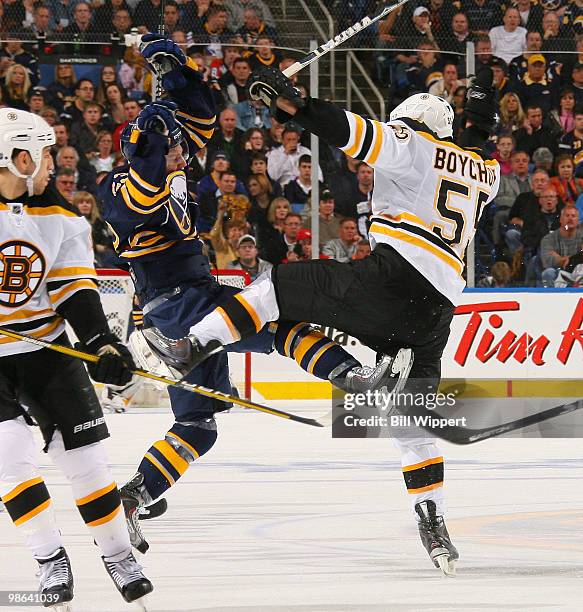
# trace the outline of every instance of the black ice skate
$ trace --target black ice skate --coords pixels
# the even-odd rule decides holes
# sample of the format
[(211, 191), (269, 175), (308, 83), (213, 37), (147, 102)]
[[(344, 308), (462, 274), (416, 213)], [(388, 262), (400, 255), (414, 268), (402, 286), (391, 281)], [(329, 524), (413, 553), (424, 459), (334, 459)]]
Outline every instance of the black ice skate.
[(69, 612), (71, 609), (71, 602), (73, 598), (73, 589), (74, 585), (69, 558), (64, 548), (60, 547), (57, 551), (50, 556), (45, 558), (35, 558), (39, 564), (39, 571), (37, 575), (40, 577), (40, 581), (39, 590), (43, 599), (42, 603), (44, 607), (50, 607), (57, 612)]
[(194, 335), (178, 339), (173, 339), (165, 337), (160, 330), (155, 327), (150, 327), (142, 330), (143, 335), (151, 348), (158, 357), (171, 368), (173, 368), (179, 372), (181, 376), (185, 375), (195, 367), (209, 357), (223, 350), (223, 345), (217, 340), (212, 340), (203, 346)]
[(167, 511), (168, 506), (167, 502), (165, 498), (161, 498), (150, 505), (139, 508), (138, 515), (139, 520), (147, 520), (157, 518), (162, 515)]
[(433, 501), (429, 500), (415, 505), (415, 510), (420, 517), (420, 521), (418, 525), (420, 537), (423, 544), (435, 566), (440, 569), (447, 577), (455, 577), (455, 563), (459, 558), (458, 551), (452, 543), (445, 524), (443, 517), (436, 514), (436, 505)]
[(411, 349), (402, 348), (393, 356), (384, 354), (375, 367), (365, 366), (354, 367), (342, 378), (335, 378), (332, 373), (330, 379), (332, 383), (347, 391), (361, 393), (378, 390), (387, 393), (397, 394), (401, 392), (406, 382), (413, 363), (413, 353)]
[(135, 602), (141, 605), (144, 610), (145, 606), (138, 600), (153, 591), (153, 585), (142, 573), (142, 567), (136, 560), (130, 550), (111, 557), (102, 557), (103, 562), (106, 569), (125, 601), (129, 603)]
[(129, 532), (131, 545), (144, 555), (150, 547), (144, 536), (139, 523), (139, 517), (141, 510), (149, 503), (153, 503), (143, 484), (144, 476), (139, 472), (119, 490), (124, 510), (128, 532)]

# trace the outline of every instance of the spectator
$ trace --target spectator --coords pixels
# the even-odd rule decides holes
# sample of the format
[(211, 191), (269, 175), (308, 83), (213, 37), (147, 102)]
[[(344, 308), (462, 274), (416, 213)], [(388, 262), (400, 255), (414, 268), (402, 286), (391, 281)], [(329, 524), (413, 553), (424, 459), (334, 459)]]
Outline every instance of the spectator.
[(525, 151), (531, 156), (538, 147), (545, 147), (554, 152), (557, 147), (557, 141), (558, 135), (550, 128), (543, 124), (543, 112), (539, 105), (527, 107), (526, 114), (526, 119), (524, 127), (517, 129), (514, 134), (517, 149)]
[(273, 49), (274, 43), (273, 37), (263, 34), (262, 34), (257, 37), (255, 45), (255, 51), (250, 55), (249, 60), (253, 72), (262, 66), (278, 66), (281, 62), (281, 54)]
[[(120, 82), (126, 93), (129, 98), (143, 98), (151, 89), (151, 77), (146, 68), (146, 62), (136, 47), (132, 45), (127, 48), (124, 54), (124, 60), (119, 69), (118, 76)], [(150, 2), (150, 0), (141, 0), (144, 2)], [(153, 0), (158, 2), (161, 0)]]
[(66, 168), (73, 172), (75, 186), (82, 190), (91, 192), (95, 191), (95, 172), (92, 166), (88, 164), (86, 159), (84, 160), (87, 166), (81, 167), (80, 162), (81, 159), (77, 150), (73, 146), (67, 145), (61, 147), (56, 154), (56, 164), (58, 169)]
[(199, 207), (200, 215), (196, 225), (200, 232), (208, 231), (212, 224), (212, 220), (216, 217), (218, 205), (220, 201), (226, 202), (228, 214), (231, 219), (238, 217), (245, 218), (250, 208), (250, 203), (246, 195), (237, 193), (238, 181), (237, 176), (231, 170), (226, 170), (220, 173), (217, 190), (204, 193), (200, 198)]
[(528, 62), (527, 74), (516, 84), (516, 92), (525, 106), (539, 106), (544, 113), (549, 113), (551, 109), (557, 104), (558, 96), (556, 81), (548, 79), (546, 73), (546, 61), (543, 55), (539, 54), (533, 54), (528, 58)]
[(581, 154), (583, 151), (583, 107), (575, 109), (574, 114), (574, 128), (572, 131), (561, 137), (558, 148), (560, 153), (567, 153), (574, 159), (576, 166), (582, 161), (583, 157)]
[(27, 102), (30, 85), (30, 80), (27, 70), (21, 64), (13, 63), (6, 71), (3, 84), (1, 88), (2, 94), (2, 100), (5, 105), (14, 108), (25, 110), (29, 110)]
[(492, 266), (490, 275), (482, 279), (478, 283), (478, 287), (485, 288), (501, 288), (510, 287), (512, 284), (512, 272), (510, 267), (506, 261), (497, 261)]
[(124, 122), (116, 127), (113, 133), (113, 150), (117, 153), (120, 149), (120, 141), (122, 132), (129, 123), (136, 120), (140, 112), (141, 108), (137, 100), (131, 99), (124, 101), (123, 106), (126, 119)]
[(77, 191), (72, 198), (72, 204), (87, 220), (91, 227), (91, 236), (94, 253), (96, 267), (101, 268), (112, 268), (119, 267), (120, 261), (113, 248), (113, 243), (106, 224), (101, 218), (96, 201), (93, 195), (86, 191)]
[[(291, 263), (299, 261), (308, 261), (312, 259), (312, 234), (309, 229), (301, 228), (298, 232), (297, 237), (297, 241), (293, 251), (289, 252), (287, 257), (282, 263)], [(328, 257), (320, 253), (320, 259), (328, 259)]]
[[(357, 160), (350, 160), (348, 163), (348, 172), (354, 172), (354, 180), (348, 181), (339, 185), (335, 188), (338, 195), (336, 199), (336, 210), (339, 215), (346, 217), (357, 218), (359, 209), (369, 208), (374, 182), (374, 174), (373, 169), (364, 162)], [(342, 195), (341, 205), (338, 201)]]
[(559, 102), (559, 109), (553, 109), (551, 112), (551, 119), (564, 135), (565, 134), (573, 130), (575, 126), (574, 112), (575, 104), (575, 95), (572, 89), (564, 89), (560, 91)]
[(567, 206), (574, 206), (578, 198), (583, 192), (583, 179), (574, 177), (574, 162), (572, 156), (566, 152), (557, 156), (555, 160), (555, 164), (556, 176), (551, 177), (551, 184), (555, 189), (561, 201)]
[(237, 114), (237, 128), (241, 130), (247, 130), (253, 128), (258, 128), (268, 130), (271, 124), (269, 109), (264, 106), (261, 101), (249, 101), (245, 102), (242, 102), (233, 107)]
[(250, 197), (251, 208), (248, 217), (249, 222), (252, 224), (263, 221), (266, 217), (273, 195), (273, 191), (272, 186), (267, 176), (263, 174), (252, 174), (247, 181), (247, 186)]
[(119, 85), (115, 83), (113, 83), (107, 86), (106, 91), (105, 116), (107, 116), (111, 127), (118, 127), (126, 122), (126, 115), (124, 105), (125, 97)]
[(514, 138), (510, 135), (502, 135), (498, 137), (496, 145), (496, 151), (492, 154), (492, 158), (498, 160), (500, 167), (501, 176), (512, 174), (512, 168), (511, 155), (515, 146)]
[(96, 151), (90, 152), (90, 163), (95, 169), (97, 173), (105, 171), (108, 172), (113, 169), (116, 158), (115, 154), (113, 151), (113, 140), (112, 135), (109, 131), (102, 130), (97, 134), (96, 141)]
[[(220, 180), (222, 173), (231, 169), (230, 163), (225, 153), (219, 150), (213, 153), (211, 159), (211, 169), (210, 173), (202, 178), (198, 183), (196, 187), (196, 192), (199, 198), (203, 198), (210, 194), (215, 193), (219, 188)], [(236, 192), (245, 194), (247, 193), (243, 182), (237, 178), (236, 185)]]
[(233, 81), (223, 89), (226, 103), (235, 105), (248, 100), (247, 91), (247, 85), (249, 77), (251, 73), (251, 68), (248, 60), (243, 58), (237, 58), (233, 63), (231, 71)]
[(238, 239), (236, 251), (236, 259), (227, 264), (227, 269), (242, 270), (248, 273), (252, 281), (256, 279), (261, 274), (265, 272), (270, 272), (272, 268), (272, 264), (258, 257), (258, 252), (256, 240), (251, 234), (245, 234)]
[(116, 30), (112, 28), (114, 16), (118, 10), (125, 10), (130, 16), (129, 7), (126, 0), (105, 0), (105, 2), (96, 8), (94, 13), (93, 20), (96, 31), (110, 33)]
[(544, 147), (540, 147), (534, 151), (532, 157), (532, 161), (534, 164), (534, 169), (542, 169), (550, 173), (552, 169), (553, 165), (553, 161), (554, 157), (552, 152), (548, 148)]
[(495, 199), (496, 209), (493, 222), (493, 240), (496, 245), (500, 245), (501, 241), (502, 225), (506, 222), (510, 210), (519, 194), (531, 191), (531, 186), (529, 172), (529, 156), (525, 151), (519, 150), (515, 150), (511, 157), (511, 161), (512, 173), (501, 177), (499, 191)]
[(213, 57), (210, 64), (210, 79), (213, 81), (218, 81), (226, 75), (230, 75), (229, 83), (232, 82), (232, 70), (233, 64), (236, 59), (241, 57), (241, 52), (240, 47), (229, 45), (231, 44), (227, 43), (222, 46), (222, 57)]
[(358, 242), (361, 240), (357, 230), (357, 224), (355, 219), (345, 218), (340, 222), (339, 237), (329, 241), (322, 247), (322, 252), (329, 257), (341, 263), (350, 261), (356, 252)]
[(55, 186), (60, 195), (72, 205), (74, 195), (77, 189), (75, 178), (75, 172), (70, 168), (63, 167), (57, 171), (55, 179)]
[(520, 25), (528, 31), (535, 31), (539, 32), (542, 31), (542, 19), (544, 12), (542, 6), (534, 3), (530, 0), (515, 0), (515, 6), (520, 15)]
[(527, 30), (520, 26), (521, 17), (519, 11), (513, 7), (508, 7), (505, 12), (503, 19), (503, 25), (493, 27), (489, 31), (489, 36), (491, 41), (493, 54), (508, 63), (518, 56), (526, 51), (526, 38)]
[(571, 78), (571, 87), (574, 92), (575, 96), (575, 106), (583, 106), (583, 63), (576, 63), (573, 67)]
[(193, 43), (204, 44), (206, 47), (205, 54), (212, 56), (221, 56), (221, 45), (232, 38), (233, 32), (227, 26), (228, 13), (224, 7), (213, 3), (208, 10), (206, 21), (203, 28), (203, 34), (199, 36), (192, 36)]
[(458, 79), (457, 64), (449, 62), (451, 63), (446, 63), (443, 69), (443, 76), (436, 81), (429, 89), (429, 93), (443, 98), (452, 104), (454, 94), (456, 89), (461, 86), (464, 86), (464, 82)]
[(558, 14), (553, 11), (546, 11), (542, 19), (543, 35), (543, 51), (553, 56), (556, 61), (563, 63), (569, 58), (568, 54), (561, 54), (560, 51), (575, 51), (575, 46), (572, 39), (562, 37), (560, 31), (560, 20)]
[[(300, 215), (289, 212), (283, 221), (283, 232), (272, 233), (266, 242), (261, 243), (262, 248), (261, 250), (263, 258), (274, 265), (281, 263), (284, 259), (288, 259), (291, 252), (293, 252), (297, 242), (297, 236), (302, 224)], [(275, 207), (276, 215), (278, 208), (282, 210), (284, 203), (288, 203), (284, 198), (276, 198), (272, 203)]]
[(513, 58), (509, 64), (509, 71), (511, 78), (517, 81), (521, 80), (527, 72), (528, 68), (528, 60), (531, 55), (540, 53), (543, 43), (542, 34), (538, 31), (528, 31), (526, 35), (526, 50), (520, 55)]
[[(299, 158), (306, 154), (311, 155), (310, 150), (299, 144), (300, 136), (298, 131), (291, 127), (286, 127), (283, 132), (282, 137), (282, 145), (272, 150), (267, 154), (268, 162), (268, 172), (270, 177), (284, 186), (291, 180), (296, 178), (299, 174)], [(322, 181), (322, 173), (319, 167), (319, 180)]]
[(268, 38), (273, 42), (277, 37), (276, 29), (267, 25), (262, 19), (259, 11), (251, 7), (245, 7), (243, 14), (243, 23), (242, 27), (238, 29), (237, 33), (242, 37), (243, 43), (250, 47), (255, 46), (259, 36)]
[[(299, 204), (306, 205), (312, 188), (312, 159), (310, 154), (304, 154), (299, 159), (299, 173), (297, 177), (286, 184), (284, 188), (284, 197), (289, 200), (292, 204)], [(305, 207), (301, 217), (305, 217), (304, 212), (306, 209)]]
[(458, 12), (453, 15), (451, 23), (451, 30), (444, 30), (438, 38), (438, 46), (446, 53), (451, 51), (451, 55), (445, 55), (446, 61), (452, 61), (458, 66), (458, 70), (463, 69), (465, 74), (465, 68), (463, 58), (466, 52), (467, 42), (474, 42), (474, 38), (470, 31), (468, 17), (462, 12)]
[(72, 103), (75, 98), (75, 93), (77, 82), (73, 66), (69, 64), (58, 64), (55, 68), (55, 74), (54, 81), (47, 87), (48, 98), (49, 104), (61, 112), (65, 104)]
[(291, 205), (284, 197), (276, 197), (271, 202), (267, 211), (267, 215), (256, 215), (255, 225), (261, 256), (266, 260), (265, 251), (268, 253), (272, 250), (271, 244), (279, 242), (281, 233), (283, 232), (283, 225), (285, 218), (291, 211)]
[(543, 170), (537, 170), (532, 174), (531, 181), (532, 191), (522, 193), (518, 196), (509, 212), (508, 219), (508, 225), (504, 236), (507, 247), (512, 255), (518, 250), (522, 248), (521, 236), (522, 234), (522, 228), (525, 219), (538, 214), (539, 208), (539, 199), (544, 190), (550, 185), (550, 181), (548, 173)]
[[(334, 213), (335, 205), (334, 198), (331, 191), (327, 189), (323, 189), (320, 194), (318, 222), (319, 230), (319, 246), (321, 248), (330, 241), (338, 238), (340, 231), (340, 218)], [(305, 228), (312, 229), (312, 222), (311, 215), (302, 216), (304, 220), (303, 224)]]
[(355, 254), (353, 255), (352, 260), (355, 261), (363, 259), (367, 257), (371, 254), (371, 248), (370, 244), (368, 240), (363, 239), (358, 242)]
[(191, 36), (199, 36), (204, 34), (204, 24), (206, 21), (208, 11), (210, 7), (210, 0), (192, 0), (182, 4), (182, 15), (179, 24), (181, 28), (186, 32), (190, 32)]
[(508, 70), (506, 63), (503, 59), (494, 56), (491, 61), (491, 66), (494, 76), (493, 85), (497, 92), (498, 100), (511, 91), (511, 84), (507, 76)]
[(126, 51), (125, 38), (126, 35), (131, 33), (132, 25), (132, 20), (130, 11), (125, 8), (115, 10), (111, 22), (111, 40), (113, 47), (112, 55), (118, 61), (122, 60)]
[(570, 54), (565, 60), (560, 71), (561, 82), (566, 85), (570, 85), (572, 81), (572, 74), (574, 66), (579, 63), (583, 63), (583, 34), (579, 34), (575, 37), (576, 53), (574, 54)]
[(266, 149), (265, 136), (263, 130), (255, 127), (251, 127), (245, 131), (240, 142), (240, 147), (236, 152), (232, 161), (232, 168), (240, 176), (247, 178), (251, 173), (251, 164), (252, 156), (256, 153), (265, 153)]
[(212, 156), (218, 149), (225, 153), (229, 160), (233, 159), (237, 150), (239, 149), (243, 132), (236, 127), (237, 121), (237, 117), (236, 113), (233, 109), (227, 108), (219, 114), (219, 129), (216, 129), (208, 145), (209, 153)]
[(267, 170), (267, 158), (265, 154), (261, 153), (253, 153), (251, 157), (251, 174), (257, 174), (264, 175), (270, 183), (272, 188), (272, 193), (274, 197), (281, 197), (283, 193), (283, 190), (280, 184), (269, 177)]
[(31, 86), (36, 86), (40, 80), (40, 76), (37, 57), (23, 48), (20, 41), (14, 39), (14, 35), (8, 34), (0, 52), (0, 66), (3, 72), (8, 68), (16, 64), (22, 66), (26, 72)]
[(560, 271), (572, 272), (574, 266), (582, 263), (583, 243), (583, 225), (579, 225), (579, 217), (577, 209), (571, 205), (562, 209), (560, 213), (560, 220), (558, 229), (551, 231), (543, 237), (541, 241), (542, 283), (544, 287), (553, 287)]
[[(50, 8), (44, 4), (38, 2), (34, 4), (33, 13), (33, 21), (27, 30), (35, 36), (43, 38), (47, 36), (53, 34), (53, 27), (51, 24), (52, 16)], [(38, 48), (38, 45), (35, 45), (35, 52)]]
[(41, 110), (39, 114), (50, 126), (54, 126), (59, 120), (59, 115), (56, 109), (50, 106), (44, 106)]
[[(82, 43), (88, 43), (95, 42), (96, 29), (92, 24), (92, 9), (90, 4), (82, 1), (76, 3), (73, 9), (73, 22), (68, 25), (63, 31), (67, 36), (67, 40), (73, 39)], [(76, 42), (72, 45), (63, 45), (63, 50), (67, 55), (82, 54), (96, 54), (98, 51), (98, 46), (90, 44), (80, 44)]]
[(112, 84), (117, 84), (117, 78), (114, 66), (106, 65), (101, 68), (99, 84), (97, 88), (95, 99), (100, 105), (105, 106), (107, 101), (106, 94), (106, 88)]
[(46, 100), (45, 98), (46, 90), (41, 87), (39, 88), (31, 88), (29, 91), (28, 100), (27, 102), (28, 110), (33, 113), (39, 115), (46, 104)]
[(209, 233), (209, 238), (215, 254), (216, 267), (219, 269), (225, 269), (229, 263), (236, 259), (236, 250), (239, 239), (245, 234), (245, 224), (237, 220), (225, 220), (227, 217), (227, 201), (218, 202), (216, 219)]
[(95, 102), (91, 102), (86, 105), (83, 114), (83, 121), (73, 125), (71, 133), (71, 144), (77, 147), (86, 155), (96, 150), (96, 142), (97, 134), (104, 129), (108, 129), (109, 125), (105, 124), (102, 120), (102, 110), (100, 105)]
[(89, 103), (93, 103), (95, 99), (95, 88), (93, 83), (90, 79), (82, 78), (75, 84), (75, 96), (73, 100), (65, 105), (61, 116), (63, 120), (69, 123), (69, 125), (83, 121), (83, 114), (86, 107)]
[(465, 122), (464, 110), (467, 88), (466, 86), (460, 86), (455, 89), (453, 96), (452, 106), (454, 111), (453, 134), (454, 142), (457, 142), (460, 135), (463, 130), (463, 126)]
[(262, 0), (225, 0), (224, 4), (228, 11), (229, 15), (229, 28), (234, 31), (240, 30), (244, 23), (244, 12), (245, 8), (252, 8), (258, 12), (262, 21), (269, 27), (275, 27), (275, 21), (267, 4)]
[(417, 62), (409, 66), (406, 70), (408, 80), (411, 85), (412, 91), (417, 92), (426, 92), (442, 77), (443, 61), (438, 58), (438, 49), (436, 44), (428, 40), (424, 40), (419, 43), (417, 50)]
[(560, 224), (560, 213), (562, 206), (559, 205), (558, 198), (555, 190), (550, 185), (544, 189), (539, 197), (539, 208), (536, 213), (526, 216), (522, 228), (522, 235), (521, 239), (525, 249), (533, 253), (539, 248), (542, 238), (551, 231), (559, 228)]
[(160, 0), (140, 0), (135, 7), (134, 16), (134, 24), (147, 32), (157, 32), (158, 30), (160, 15)]
[(461, 9), (467, 16), (469, 20), (471, 29), (473, 33), (482, 32), (488, 32), (494, 27), (502, 24), (502, 14), (500, 4), (494, 0), (462, 0), (461, 5)]
[(163, 24), (164, 22), (164, 30), (166, 34), (171, 35), (176, 31), (180, 29), (179, 22), (180, 18), (180, 14), (178, 5), (175, 0), (165, 0), (164, 7)]
[(521, 102), (517, 94), (510, 92), (502, 97), (499, 107), (500, 113), (500, 124), (499, 128), (500, 132), (504, 133), (506, 132), (511, 133), (518, 129), (523, 127), (526, 119)]
[(482, 34), (475, 37), (475, 62), (476, 66), (475, 71), (477, 75), (483, 67), (490, 66), (491, 61), (493, 56), (491, 42), (488, 35)]

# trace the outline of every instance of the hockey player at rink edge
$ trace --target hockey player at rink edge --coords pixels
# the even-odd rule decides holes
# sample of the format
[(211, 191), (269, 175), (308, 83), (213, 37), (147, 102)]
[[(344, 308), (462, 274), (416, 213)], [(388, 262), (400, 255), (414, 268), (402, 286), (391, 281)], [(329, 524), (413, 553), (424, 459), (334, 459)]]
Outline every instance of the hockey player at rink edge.
[[(497, 121), (491, 68), (483, 69), (468, 90), (466, 105), (466, 127), (460, 147), (452, 142), (453, 108), (443, 99), (426, 93), (413, 95), (393, 110), (387, 123), (370, 120), (325, 101), (309, 97), (304, 99), (280, 71), (266, 66), (253, 74), (249, 88), (250, 99), (262, 101), (281, 124), (292, 120), (351, 157), (365, 162), (375, 170), (370, 237), (372, 252), (366, 259), (345, 263), (322, 259), (277, 266), (271, 273), (262, 276), (191, 328), (188, 338), (172, 341), (150, 329), (150, 338), (156, 337), (166, 353), (182, 359), (185, 369), (205, 362), (209, 355), (216, 357), (224, 346), (250, 335), (267, 322), (281, 320), (302, 320), (333, 327), (360, 339), (364, 344), (385, 355), (398, 355), (412, 348), (414, 355), (409, 381), (422, 381), (422, 390), (436, 390), (440, 377), (440, 360), (449, 335), (453, 311), (465, 286), (463, 257), (485, 206), (496, 196), (500, 178), (500, 166), (485, 153), (484, 144)], [(433, 562), (451, 576), (458, 554), (448, 535), (443, 518), (443, 458), (430, 434), (415, 439), (396, 437), (395, 444), (401, 448), (404, 478), (413, 501), (421, 538)]]
[[(86, 543), (96, 542), (107, 572), (126, 602), (139, 602), (153, 588), (133, 556), (118, 489), (109, 468), (102, 440), (109, 436), (97, 395), (82, 362), (66, 355), (0, 336), (0, 497), (17, 530), (39, 566), (41, 604), (68, 611), (73, 596), (74, 582), (71, 566), (55, 516), (50, 494), (37, 465), (32, 426), (39, 426), (45, 443), (44, 450), (70, 483), (78, 510), (90, 533)], [(56, 142), (53, 129), (39, 116), (18, 109), (0, 108), (0, 325), (46, 340), (70, 346), (65, 330), (65, 320), (72, 326), (83, 350), (102, 356), (97, 363), (87, 365), (93, 380), (118, 386), (129, 383), (135, 366), (127, 349), (110, 330), (100, 301), (93, 261), (90, 225), (49, 183), (54, 166), (49, 148)]]
[[(122, 133), (122, 152), (128, 163), (114, 169), (101, 184), (102, 214), (114, 234), (114, 246), (119, 256), (129, 263), (145, 327), (157, 327), (170, 338), (180, 338), (188, 334), (191, 327), (222, 303), (230, 300), (240, 289), (218, 284), (212, 275), (196, 227), (197, 207), (188, 194), (184, 169), (189, 159), (211, 139), (216, 121), (216, 111), (211, 90), (194, 61), (187, 58), (173, 41), (159, 35), (149, 34), (142, 37), (141, 52), (153, 70), (161, 76), (166, 97), (144, 107), (137, 118)], [(230, 408), (228, 404), (173, 387), (168, 390), (175, 423), (151, 444), (139, 463), (136, 474), (120, 489), (133, 546), (145, 553), (149, 547), (139, 522), (140, 512), (167, 492), (197, 460), (214, 446), (218, 434), (214, 413)], [(253, 332), (245, 341), (229, 343), (228, 351), (270, 353), (275, 349), (283, 355), (293, 359), (306, 371), (323, 379), (349, 379), (354, 390), (366, 390), (390, 361), (377, 368), (363, 367), (339, 345), (309, 326), (294, 319), (280, 324), (253, 325)], [(227, 355), (222, 351), (188, 373), (187, 382), (231, 393)]]

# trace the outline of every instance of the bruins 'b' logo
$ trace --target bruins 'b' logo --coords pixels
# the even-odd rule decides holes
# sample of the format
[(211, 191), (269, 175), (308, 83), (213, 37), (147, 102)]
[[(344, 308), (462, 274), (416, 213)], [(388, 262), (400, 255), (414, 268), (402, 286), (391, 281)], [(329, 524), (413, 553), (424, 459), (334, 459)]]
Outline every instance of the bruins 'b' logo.
[(44, 275), (46, 266), (44, 257), (38, 248), (32, 244), (24, 241), (12, 240), (0, 244), (0, 305), (11, 308), (17, 308), (28, 302), (41, 282)]

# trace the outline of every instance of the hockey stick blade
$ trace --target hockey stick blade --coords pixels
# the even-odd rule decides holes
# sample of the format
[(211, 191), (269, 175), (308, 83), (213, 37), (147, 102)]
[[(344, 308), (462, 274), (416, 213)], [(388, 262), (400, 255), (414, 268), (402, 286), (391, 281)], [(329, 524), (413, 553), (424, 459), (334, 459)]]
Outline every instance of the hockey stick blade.
[[(458, 445), (466, 445), (471, 444), (489, 439), (561, 416), (578, 410), (583, 409), (583, 398), (573, 402), (556, 406), (551, 408), (529, 416), (496, 426), (492, 426), (484, 428), (475, 429), (451, 426), (447, 426), (439, 429), (428, 427), (423, 427), (439, 438)], [(433, 417), (440, 418), (437, 413), (431, 413)]]
[(410, 0), (399, 0), (395, 4), (385, 7), (377, 14), (371, 17), (367, 16), (354, 24), (310, 53), (303, 59), (296, 62), (283, 71), (284, 75), (289, 78), (324, 55), (345, 42), (359, 32), (376, 22), (380, 20), (409, 1)]
[[(198, 385), (176, 380), (139, 369), (132, 370), (132, 374), (163, 383), (169, 386), (173, 386), (227, 403), (232, 403), (247, 408), (289, 420), (317, 427), (325, 427), (315, 419), (306, 418), (273, 408), (268, 407), (251, 401)], [(56, 343), (44, 340), (5, 328), (0, 327), (0, 333), (8, 337), (80, 359), (86, 362), (96, 363), (100, 360), (99, 356)]]

